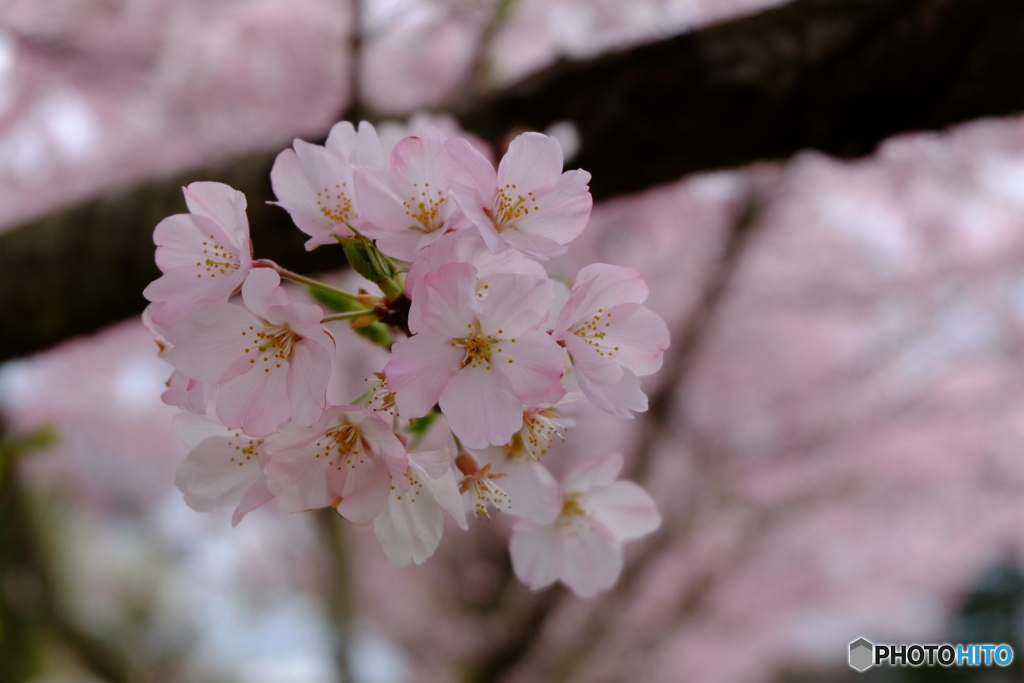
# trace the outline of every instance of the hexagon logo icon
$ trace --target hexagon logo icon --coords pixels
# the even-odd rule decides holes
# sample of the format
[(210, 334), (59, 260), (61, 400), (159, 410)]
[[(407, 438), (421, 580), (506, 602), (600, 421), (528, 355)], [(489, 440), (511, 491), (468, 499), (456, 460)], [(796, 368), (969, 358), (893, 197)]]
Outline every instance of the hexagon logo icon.
[(873, 654), (874, 644), (862, 637), (849, 644), (849, 665), (859, 672), (864, 672), (873, 665)]

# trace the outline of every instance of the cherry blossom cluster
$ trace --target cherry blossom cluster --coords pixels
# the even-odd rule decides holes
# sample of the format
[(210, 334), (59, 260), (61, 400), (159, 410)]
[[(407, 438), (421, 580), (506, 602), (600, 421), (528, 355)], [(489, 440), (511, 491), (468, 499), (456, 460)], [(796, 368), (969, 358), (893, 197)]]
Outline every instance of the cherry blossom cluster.
[[(649, 494), (632, 482), (617, 480), (623, 459), (618, 454), (580, 458), (576, 466), (551, 461), (554, 442), (563, 441), (575, 411), (601, 411), (625, 418), (648, 407), (638, 379), (659, 369), (670, 338), (664, 320), (643, 305), (649, 288), (633, 269), (598, 263), (582, 268), (571, 287), (549, 277), (543, 262), (564, 252), (586, 227), (592, 204), (585, 170), (563, 171), (563, 152), (555, 138), (527, 132), (512, 140), (496, 169), (488, 156), (469, 142), (428, 125), (391, 145), (370, 123), (335, 125), (323, 147), (298, 140), (278, 156), (270, 177), (279, 204), (307, 236), (306, 249), (335, 244), (368, 285), (352, 294), (252, 256), (245, 196), (222, 183), (196, 182), (183, 189), (189, 213), (167, 217), (155, 228), (156, 262), (163, 274), (143, 292), (151, 303), (143, 317), (174, 370), (162, 399), (182, 409), (175, 426), (190, 450), (176, 477), (188, 505), (199, 511), (234, 504), (234, 524), (268, 501), (287, 512), (329, 507), (354, 524), (371, 525), (389, 559), (399, 566), (426, 561), (439, 545), (446, 517), (466, 530), (468, 513), (485, 519), (498, 510), (515, 518), (509, 547), (515, 574), (535, 590), (560, 580), (581, 596), (590, 596), (613, 585), (622, 569), (622, 544), (657, 529), (661, 519)], [(340, 360), (364, 343), (348, 327), (392, 351), (384, 367), (366, 368), (366, 382), (337, 403)], [(317, 304), (299, 290), (282, 287), (282, 279), (303, 283)]]

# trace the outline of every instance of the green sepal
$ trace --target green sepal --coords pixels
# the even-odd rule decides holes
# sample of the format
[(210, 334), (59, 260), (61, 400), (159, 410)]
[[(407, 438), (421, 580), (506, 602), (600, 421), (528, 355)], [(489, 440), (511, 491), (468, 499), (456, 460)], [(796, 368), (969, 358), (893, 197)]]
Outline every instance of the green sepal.
[(352, 268), (363, 277), (374, 283), (380, 283), (391, 279), (397, 274), (397, 270), (392, 260), (378, 249), (371, 240), (361, 235), (350, 237), (338, 237), (346, 257)]

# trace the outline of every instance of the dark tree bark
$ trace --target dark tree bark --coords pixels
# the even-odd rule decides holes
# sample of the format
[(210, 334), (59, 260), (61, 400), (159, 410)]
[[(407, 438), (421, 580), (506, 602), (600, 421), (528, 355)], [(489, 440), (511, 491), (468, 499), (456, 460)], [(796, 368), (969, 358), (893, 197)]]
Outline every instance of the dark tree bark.
[(573, 121), (581, 134), (581, 151), (571, 163), (593, 173), (592, 190), (596, 198), (641, 190), (698, 171), (743, 165), (757, 160), (785, 158), (807, 147), (845, 158), (868, 155), (887, 137), (912, 130), (933, 130), (980, 117), (1024, 111), (1024, 88), (1019, 87), (1019, 66), (1024, 63), (1024, 4), (1016, 0), (800, 0), (780, 8), (587, 62), (558, 64), (469, 107), (461, 117), (467, 128), (493, 141), (521, 129), (542, 129), (556, 121)]
[[(455, 109), (466, 127), (499, 145), (522, 129), (541, 129), (556, 121), (573, 121), (581, 133), (582, 147), (571, 165), (593, 173), (592, 191), (597, 199), (648, 188), (697, 171), (738, 166), (758, 160), (784, 158), (807, 147), (845, 158), (867, 155), (885, 138), (907, 131), (940, 129), (963, 121), (1024, 111), (1024, 88), (1020, 87), (1019, 68), (1024, 62), (1024, 4), (1018, 0), (799, 0), (783, 7), (627, 51), (577, 63), (560, 63), (505, 90)], [(269, 153), (147, 184), (50, 215), (0, 236), (0, 330), (0, 360), (31, 353), (78, 334), (87, 333), (143, 310), (142, 288), (154, 277), (152, 230), (161, 217), (184, 210), (179, 187), (194, 180), (222, 180), (247, 193), (257, 254), (308, 271), (339, 262), (336, 250), (322, 249), (309, 256), (301, 250), (302, 237), (281, 210), (263, 203), (272, 197), (268, 176), (274, 155)]]

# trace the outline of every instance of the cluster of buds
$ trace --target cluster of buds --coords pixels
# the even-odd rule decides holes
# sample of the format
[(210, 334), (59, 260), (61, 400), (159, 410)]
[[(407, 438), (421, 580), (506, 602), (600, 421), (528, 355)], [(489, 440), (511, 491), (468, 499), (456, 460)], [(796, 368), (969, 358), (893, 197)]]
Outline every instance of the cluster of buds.
[[(517, 518), (509, 545), (516, 576), (535, 589), (560, 580), (582, 596), (611, 587), (622, 569), (622, 543), (655, 530), (661, 521), (651, 497), (634, 483), (616, 480), (623, 461), (618, 454), (587, 458), (557, 479), (548, 469), (551, 447), (572, 425), (572, 411), (602, 411), (626, 418), (648, 407), (638, 379), (659, 369), (669, 340), (665, 321), (643, 305), (649, 290), (637, 271), (604, 263), (583, 267), (571, 288), (550, 278), (542, 262), (562, 253), (587, 225), (592, 203), (585, 170), (563, 171), (563, 153), (555, 138), (528, 132), (512, 140), (498, 167), (469, 142), (428, 125), (389, 148), (369, 123), (335, 125), (324, 147), (299, 141), (278, 156), (270, 177), (279, 203), (308, 237), (307, 249), (339, 244), (351, 267), (381, 293), (349, 293), (252, 256), (244, 195), (222, 183), (198, 182), (183, 189), (190, 213), (168, 217), (155, 228), (156, 260), (163, 274), (143, 292), (151, 302), (143, 318), (158, 341), (161, 356), (175, 368), (162, 399), (182, 409), (175, 426), (191, 451), (178, 470), (177, 484), (196, 511), (234, 504), (234, 522), (269, 501), (288, 513), (330, 506), (353, 524), (371, 524), (389, 559), (400, 566), (430, 558), (440, 541), (447, 516), (465, 530), (468, 515), (487, 518), (496, 510)], [(348, 328), (392, 351), (384, 367), (365, 369), (369, 387), (347, 403), (331, 400), (344, 392), (338, 359), (360, 341)], [(321, 306), (295, 299), (281, 279), (303, 283)]]

